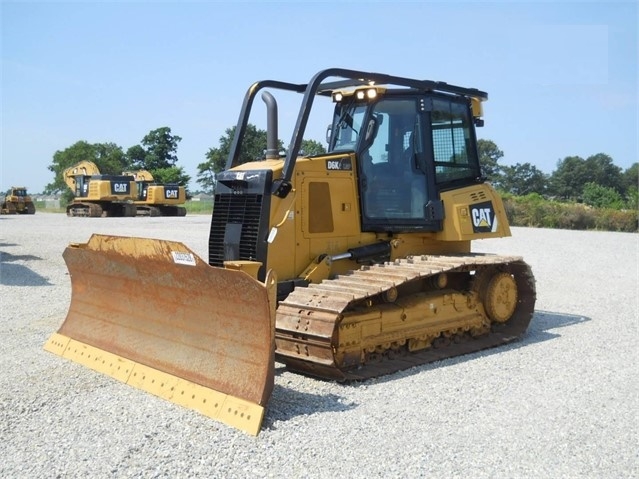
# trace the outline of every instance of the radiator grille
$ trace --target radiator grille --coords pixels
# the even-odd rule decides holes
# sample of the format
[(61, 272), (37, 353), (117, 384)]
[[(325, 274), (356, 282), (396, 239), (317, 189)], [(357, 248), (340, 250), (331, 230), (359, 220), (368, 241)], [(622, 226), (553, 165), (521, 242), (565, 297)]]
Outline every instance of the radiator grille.
[(224, 242), (226, 225), (230, 223), (242, 225), (240, 244), (240, 258), (231, 259), (264, 261), (258, 257), (258, 245), (262, 204), (263, 196), (256, 194), (216, 194), (209, 239), (209, 265), (222, 267), (225, 260), (230, 258), (224, 258)]

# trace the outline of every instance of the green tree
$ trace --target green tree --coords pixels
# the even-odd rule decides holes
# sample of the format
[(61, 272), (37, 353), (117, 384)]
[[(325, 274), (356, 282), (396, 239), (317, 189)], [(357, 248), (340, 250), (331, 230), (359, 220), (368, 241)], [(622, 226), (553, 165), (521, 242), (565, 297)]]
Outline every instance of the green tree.
[(533, 165), (529, 163), (517, 164), (513, 166), (504, 166), (502, 169), (503, 173), (500, 185), (503, 190), (519, 196), (523, 196), (532, 193), (543, 195), (546, 189), (547, 177), (543, 172)]
[(639, 188), (639, 163), (635, 162), (627, 169), (622, 173), (622, 179), (623, 189), (622, 191), (627, 193), (631, 189), (635, 189)]
[(145, 149), (141, 145), (137, 144), (129, 148), (126, 152), (126, 156), (130, 169), (146, 169), (139, 166), (140, 165), (144, 165), (147, 153)]
[[(204, 190), (208, 192), (212, 192), (215, 185), (215, 174), (226, 169), (226, 164), (235, 132), (236, 127), (227, 128), (224, 135), (219, 138), (219, 147), (215, 148), (210, 148), (206, 155), (206, 161), (198, 165), (197, 183), (201, 185)], [(263, 158), (267, 143), (267, 131), (258, 129), (254, 125), (248, 124), (246, 128), (240, 152), (240, 164), (257, 160)], [(283, 150), (283, 144), (281, 140), (277, 140), (280, 151)]]
[(197, 165), (197, 170), (198, 170), (196, 182), (201, 186), (206, 193), (212, 194), (214, 190), (216, 182), (216, 173), (224, 170), (228, 155), (226, 155), (218, 148), (211, 148), (206, 154), (207, 161), (201, 163)]
[(583, 198), (583, 188), (588, 183), (593, 183), (600, 186), (613, 189), (622, 194), (624, 190), (624, 184), (621, 168), (613, 164), (612, 157), (603, 153), (589, 156), (586, 160), (578, 156), (571, 156), (559, 161), (556, 169), (552, 174), (550, 178), (549, 192), (554, 195), (566, 199), (579, 200)]
[(173, 166), (172, 167), (162, 168), (157, 169), (152, 172), (154, 179), (157, 183), (167, 184), (172, 183), (186, 186), (191, 181), (191, 177), (185, 173), (183, 167)]
[(479, 139), (477, 143), (479, 160), (481, 167), (482, 174), (490, 181), (496, 184), (500, 182), (501, 178), (502, 168), (497, 162), (504, 156), (503, 150), (502, 152), (493, 141), (489, 140)]
[(613, 189), (620, 193), (623, 193), (623, 184), (622, 169), (614, 164), (612, 159), (609, 155), (602, 153), (590, 156), (585, 161), (585, 165), (589, 181), (601, 186)]
[(45, 194), (52, 194), (67, 191), (66, 195), (72, 197), (74, 193), (69, 190), (65, 182), (63, 175), (64, 170), (84, 160), (94, 162), (101, 174), (119, 174), (126, 169), (127, 163), (126, 156), (121, 147), (113, 143), (98, 143), (92, 144), (85, 141), (79, 141), (64, 150), (54, 152), (52, 163), (47, 168), (54, 173), (54, 177), (53, 181), (45, 186)]
[(622, 173), (623, 190), (626, 203), (626, 208), (633, 210), (639, 210), (639, 163), (635, 162)]
[(326, 149), (320, 142), (313, 140), (302, 140), (300, 149), (300, 153), (301, 153), (307, 156), (314, 156), (321, 155), (326, 153)]
[(587, 205), (599, 208), (622, 209), (624, 206), (624, 202), (620, 194), (616, 189), (598, 184), (593, 182), (589, 182), (584, 185), (583, 192), (583, 202)]
[(183, 139), (179, 136), (173, 135), (169, 127), (163, 127), (150, 131), (142, 140), (142, 144), (135, 145), (129, 148), (126, 153), (129, 169), (134, 170), (142, 169), (150, 172), (157, 183), (176, 183), (187, 187), (191, 177), (185, 173), (183, 167), (175, 166), (178, 160), (177, 153), (178, 144)]
[[(131, 167), (135, 169), (145, 169), (152, 173), (157, 170), (174, 166), (178, 160), (177, 153), (178, 143), (183, 139), (179, 136), (173, 135), (169, 127), (163, 127), (150, 131), (142, 140), (142, 147), (133, 146), (127, 150), (127, 155), (131, 155), (129, 159), (131, 163)], [(141, 157), (142, 150), (144, 150), (144, 156)]]
[(583, 187), (589, 180), (590, 176), (588, 175), (586, 163), (584, 159), (578, 156), (570, 156), (558, 161), (557, 167), (550, 176), (549, 183), (549, 194), (565, 199), (575, 199), (580, 198)]
[(639, 211), (639, 188), (636, 186), (631, 186), (627, 188), (625, 197), (626, 201), (626, 208), (633, 210)]

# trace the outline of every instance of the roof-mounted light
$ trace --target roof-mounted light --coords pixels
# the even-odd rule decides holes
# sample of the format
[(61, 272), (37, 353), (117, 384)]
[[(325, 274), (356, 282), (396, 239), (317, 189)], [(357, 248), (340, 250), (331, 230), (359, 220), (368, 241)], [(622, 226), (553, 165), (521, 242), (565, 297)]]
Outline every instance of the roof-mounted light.
[(376, 98), (377, 96), (377, 92), (376, 88), (369, 88), (365, 90), (358, 90), (356, 93), (357, 99), (360, 100), (368, 99), (371, 100)]
[(385, 87), (375, 86), (370, 86), (368, 87), (358, 88), (350, 90), (333, 91), (332, 98), (334, 102), (339, 102), (343, 101), (346, 97), (350, 97), (355, 96), (356, 99), (360, 101), (367, 101), (376, 99), (377, 97), (385, 91)]

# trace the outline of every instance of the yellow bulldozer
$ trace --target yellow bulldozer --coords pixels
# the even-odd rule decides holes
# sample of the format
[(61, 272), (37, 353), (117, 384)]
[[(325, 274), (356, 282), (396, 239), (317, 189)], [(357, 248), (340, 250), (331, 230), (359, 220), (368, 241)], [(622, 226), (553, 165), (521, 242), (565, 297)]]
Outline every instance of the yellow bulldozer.
[(138, 170), (123, 172), (123, 175), (133, 176), (136, 182), (137, 188), (137, 197), (133, 202), (136, 206), (137, 215), (154, 217), (161, 216), (186, 216), (186, 209), (183, 205), (186, 201), (186, 192), (184, 187), (177, 184), (162, 184), (156, 183), (152, 173), (146, 170)]
[[(306, 85), (265, 79), (251, 85), (244, 99), (225, 170), (218, 174), (206, 262), (180, 242), (93, 234), (87, 243), (69, 245), (63, 254), (72, 280), (72, 298), (66, 320), (44, 347), (50, 351), (247, 432), (258, 434), (273, 385), (275, 360), (295, 372), (327, 380), (356, 381), (511, 342), (523, 336), (532, 317), (536, 296), (533, 272), (521, 257), (472, 253), (470, 241), (511, 235), (502, 201), (482, 175), (478, 157), (475, 127), (483, 125), (482, 104), (487, 98), (486, 92), (447, 83), (336, 68), (319, 71)], [(251, 109), (259, 92), (266, 105), (267, 142), (264, 159), (241, 164), (239, 160)], [(326, 154), (306, 156), (299, 152), (313, 104), (320, 101), (333, 101), (334, 115), (327, 132)], [(278, 148), (276, 91), (300, 93), (300, 107), (288, 150), (282, 157)]]
[(134, 177), (126, 175), (111, 175), (101, 174), (96, 164), (86, 159), (64, 170), (63, 175), (64, 181), (74, 194), (74, 199), (66, 206), (67, 216), (95, 217), (128, 216), (136, 216), (136, 207), (133, 201), (137, 196), (137, 187)]
[(31, 197), (27, 192), (27, 188), (22, 186), (18, 187), (12, 186), (7, 192), (2, 201), (0, 208), (0, 214), (35, 214), (36, 210), (35, 205)]

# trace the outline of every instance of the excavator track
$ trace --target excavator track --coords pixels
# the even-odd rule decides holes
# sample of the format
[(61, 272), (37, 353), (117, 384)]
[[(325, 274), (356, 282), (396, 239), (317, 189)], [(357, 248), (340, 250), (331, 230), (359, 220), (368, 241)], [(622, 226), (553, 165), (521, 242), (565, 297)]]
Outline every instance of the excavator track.
[(103, 216), (103, 209), (98, 203), (80, 202), (74, 202), (67, 206), (67, 216), (78, 217), (99, 217)]
[(292, 370), (317, 377), (341, 381), (359, 380), (380, 376), (431, 362), (474, 352), (515, 341), (524, 334), (532, 317), (536, 298), (535, 283), (531, 269), (521, 257), (478, 254), (460, 255), (434, 255), (416, 256), (371, 266), (304, 288), (297, 288), (278, 306), (276, 324), (276, 359)]
[(73, 202), (67, 206), (67, 216), (80, 217), (132, 217), (136, 216), (136, 208), (134, 204), (121, 202)]

